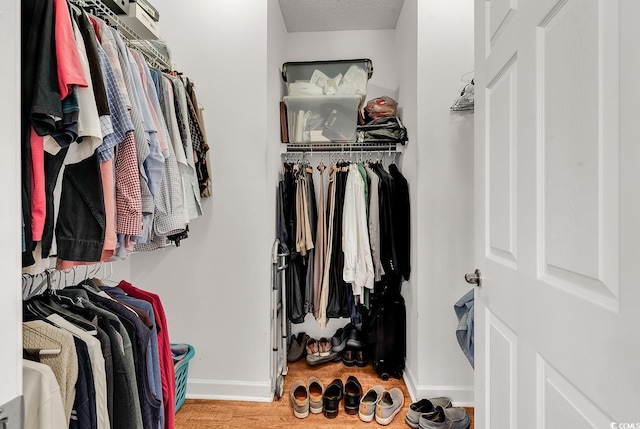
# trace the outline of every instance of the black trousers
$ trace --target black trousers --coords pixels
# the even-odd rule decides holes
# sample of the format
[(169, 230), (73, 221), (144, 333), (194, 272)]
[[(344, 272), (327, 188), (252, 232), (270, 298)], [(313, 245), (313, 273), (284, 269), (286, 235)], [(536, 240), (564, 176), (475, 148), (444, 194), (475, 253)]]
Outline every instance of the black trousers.
[(56, 237), (58, 248), (58, 257), (63, 260), (74, 261), (96, 262), (100, 261), (104, 242), (106, 221), (103, 192), (100, 168), (96, 152), (92, 156), (78, 163), (67, 165), (64, 172), (59, 213), (56, 228)]

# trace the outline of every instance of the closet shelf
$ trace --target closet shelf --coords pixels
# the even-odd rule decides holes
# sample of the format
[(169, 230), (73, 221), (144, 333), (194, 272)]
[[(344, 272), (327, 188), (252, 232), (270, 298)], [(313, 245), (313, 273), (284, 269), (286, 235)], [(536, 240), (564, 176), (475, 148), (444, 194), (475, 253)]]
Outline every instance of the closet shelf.
[(320, 152), (367, 152), (380, 152), (385, 151), (398, 153), (404, 151), (404, 146), (398, 143), (392, 142), (373, 142), (333, 143), (329, 142), (327, 143), (291, 143), (281, 144), (281, 153)]
[(110, 9), (100, 0), (68, 0), (72, 3), (97, 16), (108, 21), (108, 24), (118, 29), (125, 43), (141, 52), (145, 57), (150, 66), (166, 70), (172, 70), (173, 68), (169, 59), (154, 47), (150, 41), (146, 40), (135, 32), (132, 28), (127, 25)]

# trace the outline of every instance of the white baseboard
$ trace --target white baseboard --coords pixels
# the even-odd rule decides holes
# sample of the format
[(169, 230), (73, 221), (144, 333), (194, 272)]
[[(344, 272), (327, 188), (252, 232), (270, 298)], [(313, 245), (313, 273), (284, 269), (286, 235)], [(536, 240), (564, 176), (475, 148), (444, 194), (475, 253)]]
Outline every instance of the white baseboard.
[(223, 380), (214, 380), (190, 379), (187, 383), (187, 392), (186, 397), (190, 399), (225, 400), (257, 402), (272, 402), (274, 393), (270, 382), (243, 382)]
[[(186, 397), (190, 399), (221, 400), (226, 400), (256, 402), (272, 402), (274, 393), (270, 382), (243, 382), (223, 380), (212, 380), (195, 379), (188, 380)], [(413, 403), (423, 398), (443, 396), (451, 398), (454, 406), (474, 407), (474, 386), (433, 386), (417, 385), (414, 376), (409, 369), (405, 367), (404, 380)]]
[(450, 398), (453, 406), (464, 407), (474, 407), (474, 386), (438, 386), (418, 385), (414, 376), (410, 369), (405, 368), (403, 377), (413, 403), (422, 398), (427, 398), (443, 396)]

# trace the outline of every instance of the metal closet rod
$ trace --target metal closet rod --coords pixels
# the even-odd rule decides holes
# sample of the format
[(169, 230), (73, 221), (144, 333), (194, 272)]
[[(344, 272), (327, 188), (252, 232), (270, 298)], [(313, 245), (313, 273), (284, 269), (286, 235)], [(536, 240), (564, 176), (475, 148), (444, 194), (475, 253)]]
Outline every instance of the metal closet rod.
[(84, 9), (93, 9), (92, 13), (102, 18), (106, 17), (110, 22), (110, 24), (116, 27), (120, 32), (126, 44), (140, 51), (151, 65), (158, 68), (171, 70), (172, 68), (169, 60), (146, 40), (140, 36), (132, 29), (127, 25), (110, 9), (100, 0), (68, 0), (72, 3)]
[(343, 154), (347, 154), (350, 152), (382, 152), (399, 153), (398, 146), (396, 143), (363, 143), (327, 144), (322, 143), (318, 144), (308, 143), (286, 143), (286, 153), (313, 152), (333, 152)]

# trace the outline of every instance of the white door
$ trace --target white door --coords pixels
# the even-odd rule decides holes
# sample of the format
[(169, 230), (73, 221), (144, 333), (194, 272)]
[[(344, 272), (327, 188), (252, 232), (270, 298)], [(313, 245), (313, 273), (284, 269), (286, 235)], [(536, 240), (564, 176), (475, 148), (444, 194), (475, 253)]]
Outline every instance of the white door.
[(640, 428), (640, 192), (640, 35), (640, 0), (475, 0), (476, 110), (475, 160), (476, 188), (476, 262), (483, 275), (483, 284), (476, 288), (475, 317), (476, 428), (495, 429), (536, 428), (558, 429), (571, 428)]

